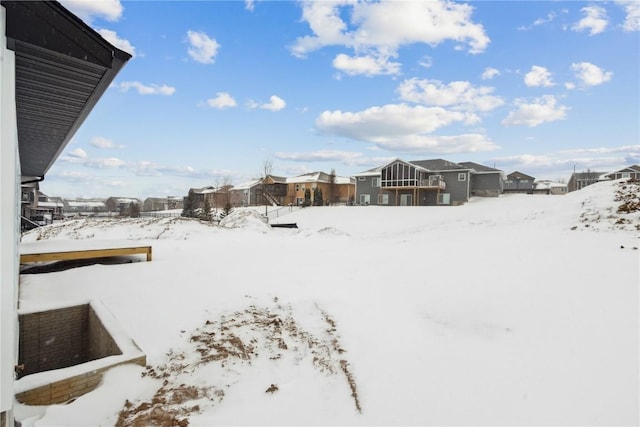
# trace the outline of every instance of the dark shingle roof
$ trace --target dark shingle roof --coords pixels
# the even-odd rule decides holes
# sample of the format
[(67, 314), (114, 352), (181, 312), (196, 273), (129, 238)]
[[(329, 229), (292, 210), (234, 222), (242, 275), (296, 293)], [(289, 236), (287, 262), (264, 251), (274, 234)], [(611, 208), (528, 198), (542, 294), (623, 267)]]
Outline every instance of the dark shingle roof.
[(517, 171), (516, 171), (514, 172), (513, 172), (506, 177), (509, 179), (520, 180), (525, 179), (532, 180), (532, 181), (536, 179), (533, 177)]
[(409, 163), (416, 165), (429, 170), (430, 171), (439, 171), (462, 170), (466, 170), (470, 168), (468, 168), (456, 163), (442, 159), (433, 159), (429, 160), (424, 160), (410, 161)]
[(116, 48), (57, 2), (33, 1), (10, 1), (2, 0), (1, 4), (5, 7), (7, 48), (15, 52), (15, 94), (18, 142), (22, 177), (43, 177), (86, 118), (125, 63), (131, 58), (129, 54)]
[(491, 173), (489, 172), (501, 173), (502, 171), (498, 169), (492, 168), (487, 166), (472, 162), (460, 162), (459, 165), (463, 166), (463, 167), (475, 170), (476, 172), (483, 173)]

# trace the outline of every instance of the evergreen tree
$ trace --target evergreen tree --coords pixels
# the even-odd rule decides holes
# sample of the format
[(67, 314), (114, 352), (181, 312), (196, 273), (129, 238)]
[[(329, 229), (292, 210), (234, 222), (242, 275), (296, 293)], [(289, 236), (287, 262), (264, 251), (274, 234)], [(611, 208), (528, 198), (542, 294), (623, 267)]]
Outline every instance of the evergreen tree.
[(183, 205), (182, 217), (196, 218), (196, 200), (192, 190), (190, 190), (186, 198), (184, 198)]
[(311, 204), (311, 193), (309, 188), (305, 189), (303, 206), (310, 206)]
[(317, 186), (314, 190), (314, 196), (313, 205), (316, 206), (322, 206), (323, 204), (323, 199), (322, 190), (318, 187)]
[(222, 213), (221, 211), (220, 217), (223, 218), (230, 214), (232, 211), (232, 207), (230, 203), (231, 202), (227, 202), (224, 207)]
[(207, 198), (205, 197), (203, 208), (201, 209), (199, 217), (202, 220), (207, 221), (211, 221), (211, 207), (209, 202)]
[(137, 218), (140, 217), (140, 207), (137, 203), (131, 202), (129, 206), (129, 216), (133, 218)]
[(329, 191), (328, 197), (327, 199), (329, 204), (331, 204), (336, 203), (338, 194), (335, 169), (331, 169), (331, 172), (329, 176), (329, 182), (330, 180), (329, 186), (328, 193)]

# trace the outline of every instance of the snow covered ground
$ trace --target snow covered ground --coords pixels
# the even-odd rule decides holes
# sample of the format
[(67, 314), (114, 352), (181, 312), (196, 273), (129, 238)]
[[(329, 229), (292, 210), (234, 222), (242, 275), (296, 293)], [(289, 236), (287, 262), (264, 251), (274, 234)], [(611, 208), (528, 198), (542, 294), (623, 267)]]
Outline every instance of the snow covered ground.
[(270, 229), (253, 210), (238, 210), (217, 226), (179, 218), (75, 220), (40, 229), (23, 236), (24, 241), (59, 239), (71, 245), (78, 239), (125, 239), (153, 245), (154, 261), (111, 265), (94, 265), (21, 277), (20, 308), (28, 310), (100, 299), (147, 355), (148, 367), (122, 366), (109, 370), (99, 388), (67, 405), (33, 407), (17, 404), (17, 415), (23, 426), (76, 425), (147, 425), (153, 422), (180, 425), (322, 425), (637, 425), (639, 421), (639, 211), (617, 213), (625, 193), (637, 203), (638, 185), (605, 182), (565, 196), (511, 195), (489, 199), (476, 198), (461, 207), (311, 207), (277, 217), (279, 222), (297, 222), (299, 229)]

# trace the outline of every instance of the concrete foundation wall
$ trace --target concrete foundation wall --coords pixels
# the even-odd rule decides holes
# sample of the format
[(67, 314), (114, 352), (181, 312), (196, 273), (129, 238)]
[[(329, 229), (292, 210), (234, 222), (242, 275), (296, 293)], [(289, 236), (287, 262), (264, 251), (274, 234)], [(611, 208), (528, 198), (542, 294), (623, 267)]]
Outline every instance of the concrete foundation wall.
[(20, 376), (77, 365), (92, 360), (122, 353), (89, 304), (29, 314), (19, 315), (20, 340), (19, 351), (19, 363), (23, 366)]
[[(28, 405), (44, 405), (59, 404), (68, 402), (95, 389), (100, 384), (104, 372), (119, 364), (114, 364), (99, 369), (93, 370), (49, 384), (20, 393), (16, 394), (16, 400), (21, 403)], [(140, 356), (122, 363), (133, 363), (142, 366), (146, 365), (146, 356)]]

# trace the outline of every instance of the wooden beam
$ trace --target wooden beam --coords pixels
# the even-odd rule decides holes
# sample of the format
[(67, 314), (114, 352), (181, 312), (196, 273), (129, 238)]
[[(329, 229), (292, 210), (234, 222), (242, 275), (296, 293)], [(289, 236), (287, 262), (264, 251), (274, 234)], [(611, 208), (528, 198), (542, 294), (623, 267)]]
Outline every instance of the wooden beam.
[(113, 248), (103, 249), (49, 252), (26, 254), (20, 255), (20, 263), (23, 264), (33, 262), (86, 259), (139, 254), (145, 255), (148, 262), (152, 260), (152, 246), (141, 246), (139, 247)]

